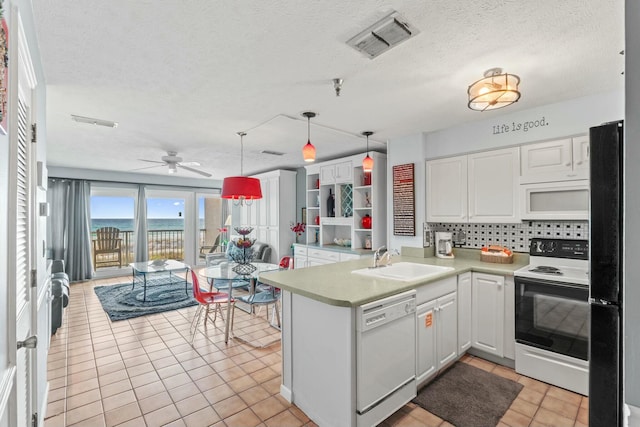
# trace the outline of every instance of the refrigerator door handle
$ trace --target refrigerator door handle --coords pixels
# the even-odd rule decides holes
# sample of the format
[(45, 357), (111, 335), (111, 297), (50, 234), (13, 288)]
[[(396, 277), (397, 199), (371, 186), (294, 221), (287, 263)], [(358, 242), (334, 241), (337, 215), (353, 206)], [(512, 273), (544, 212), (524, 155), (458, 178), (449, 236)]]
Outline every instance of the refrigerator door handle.
[(598, 299), (590, 297), (589, 300), (589, 304), (605, 306), (612, 306), (617, 305), (610, 301), (605, 300), (601, 299)]

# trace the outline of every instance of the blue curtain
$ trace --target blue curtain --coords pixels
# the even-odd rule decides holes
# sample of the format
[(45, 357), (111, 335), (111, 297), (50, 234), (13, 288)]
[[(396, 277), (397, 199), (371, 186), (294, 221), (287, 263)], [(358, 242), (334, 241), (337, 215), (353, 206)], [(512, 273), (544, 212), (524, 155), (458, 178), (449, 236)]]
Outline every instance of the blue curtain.
[(138, 190), (137, 211), (135, 217), (136, 218), (135, 225), (135, 262), (144, 262), (148, 261), (148, 249), (147, 236), (148, 232), (147, 223), (147, 214), (146, 193), (144, 185), (140, 185)]
[(71, 281), (87, 280), (93, 278), (93, 269), (91, 255), (90, 207), (90, 185), (88, 181), (82, 180), (67, 180), (51, 179), (47, 196), (51, 206), (51, 214), (49, 218), (48, 231), (53, 259), (61, 259), (65, 261), (65, 269)]

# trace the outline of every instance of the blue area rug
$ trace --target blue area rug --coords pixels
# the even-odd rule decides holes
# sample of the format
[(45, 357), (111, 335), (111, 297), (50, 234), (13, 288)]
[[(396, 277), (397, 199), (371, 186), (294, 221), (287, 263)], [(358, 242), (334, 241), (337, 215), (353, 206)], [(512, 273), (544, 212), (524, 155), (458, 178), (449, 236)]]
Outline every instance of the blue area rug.
[(190, 306), (197, 305), (197, 301), (193, 298), (192, 286), (189, 282), (186, 293), (184, 279), (174, 276), (163, 276), (147, 278), (146, 301), (143, 301), (143, 285), (137, 281), (133, 292), (131, 282), (120, 284), (104, 286), (96, 286), (94, 290), (102, 305), (112, 321), (124, 320), (156, 313), (174, 310)]

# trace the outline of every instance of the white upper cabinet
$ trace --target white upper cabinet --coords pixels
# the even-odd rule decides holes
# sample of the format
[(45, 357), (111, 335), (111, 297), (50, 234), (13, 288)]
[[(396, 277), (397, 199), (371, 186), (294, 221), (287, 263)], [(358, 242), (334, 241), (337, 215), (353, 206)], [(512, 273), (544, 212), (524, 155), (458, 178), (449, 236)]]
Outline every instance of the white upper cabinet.
[(493, 222), (510, 223), (520, 221), (518, 194), (519, 148), (510, 148), (442, 159), (426, 161), (426, 202), (427, 222), (451, 222), (458, 223), (465, 222), (484, 223)]
[(322, 185), (338, 183), (349, 182), (353, 181), (353, 169), (351, 161), (348, 161), (335, 164), (323, 166), (320, 169), (320, 181)]
[(520, 221), (519, 214), (518, 192), (519, 148), (512, 148), (468, 155), (467, 161), (468, 167), (468, 204), (469, 222), (481, 223), (500, 222), (516, 222)]
[(586, 134), (584, 136), (573, 138), (573, 160), (574, 170), (586, 170), (588, 175), (590, 157), (589, 156), (589, 138)]
[(467, 156), (450, 157), (426, 162), (426, 202), (427, 222), (467, 222)]
[(521, 153), (521, 183), (545, 182), (567, 180), (588, 179), (589, 171), (589, 141), (587, 135), (577, 137), (524, 145), (520, 147)]

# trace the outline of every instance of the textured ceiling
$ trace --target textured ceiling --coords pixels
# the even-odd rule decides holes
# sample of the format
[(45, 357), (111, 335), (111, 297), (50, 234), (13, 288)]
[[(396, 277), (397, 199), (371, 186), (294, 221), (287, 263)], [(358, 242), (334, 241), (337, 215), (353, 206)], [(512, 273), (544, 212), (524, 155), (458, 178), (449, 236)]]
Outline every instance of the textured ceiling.
[[(594, 93), (623, 88), (624, 0), (498, 0), (454, 1), (448, 0), (358, 1), (240, 0), (236, 1), (62, 0), (32, 2), (47, 85), (47, 161), (50, 166), (126, 171), (151, 165), (137, 159), (159, 160), (169, 149), (218, 178), (240, 173), (239, 131), (246, 131), (244, 173), (255, 173), (280, 167), (302, 166), (301, 149), (307, 138), (306, 120), (299, 113), (310, 110), (320, 114), (312, 121), (311, 136), (320, 160), (363, 151), (366, 143), (359, 134), (365, 130), (374, 130), (371, 147), (384, 150), (383, 142), (391, 138), (428, 131)], [(507, 109), (481, 113), (467, 109), (466, 87), (493, 66), (521, 76), (521, 100)], [(372, 60), (346, 45), (346, 41), (394, 9), (419, 30), (419, 34)], [(73, 122), (71, 114), (116, 121), (120, 125), (114, 129)], [(335, 96), (332, 78), (345, 79), (340, 97)], [(140, 173), (166, 174), (166, 168), (143, 169)], [(261, 154), (262, 149), (286, 153), (278, 157)], [(200, 177), (190, 172), (179, 169), (180, 176)]]

